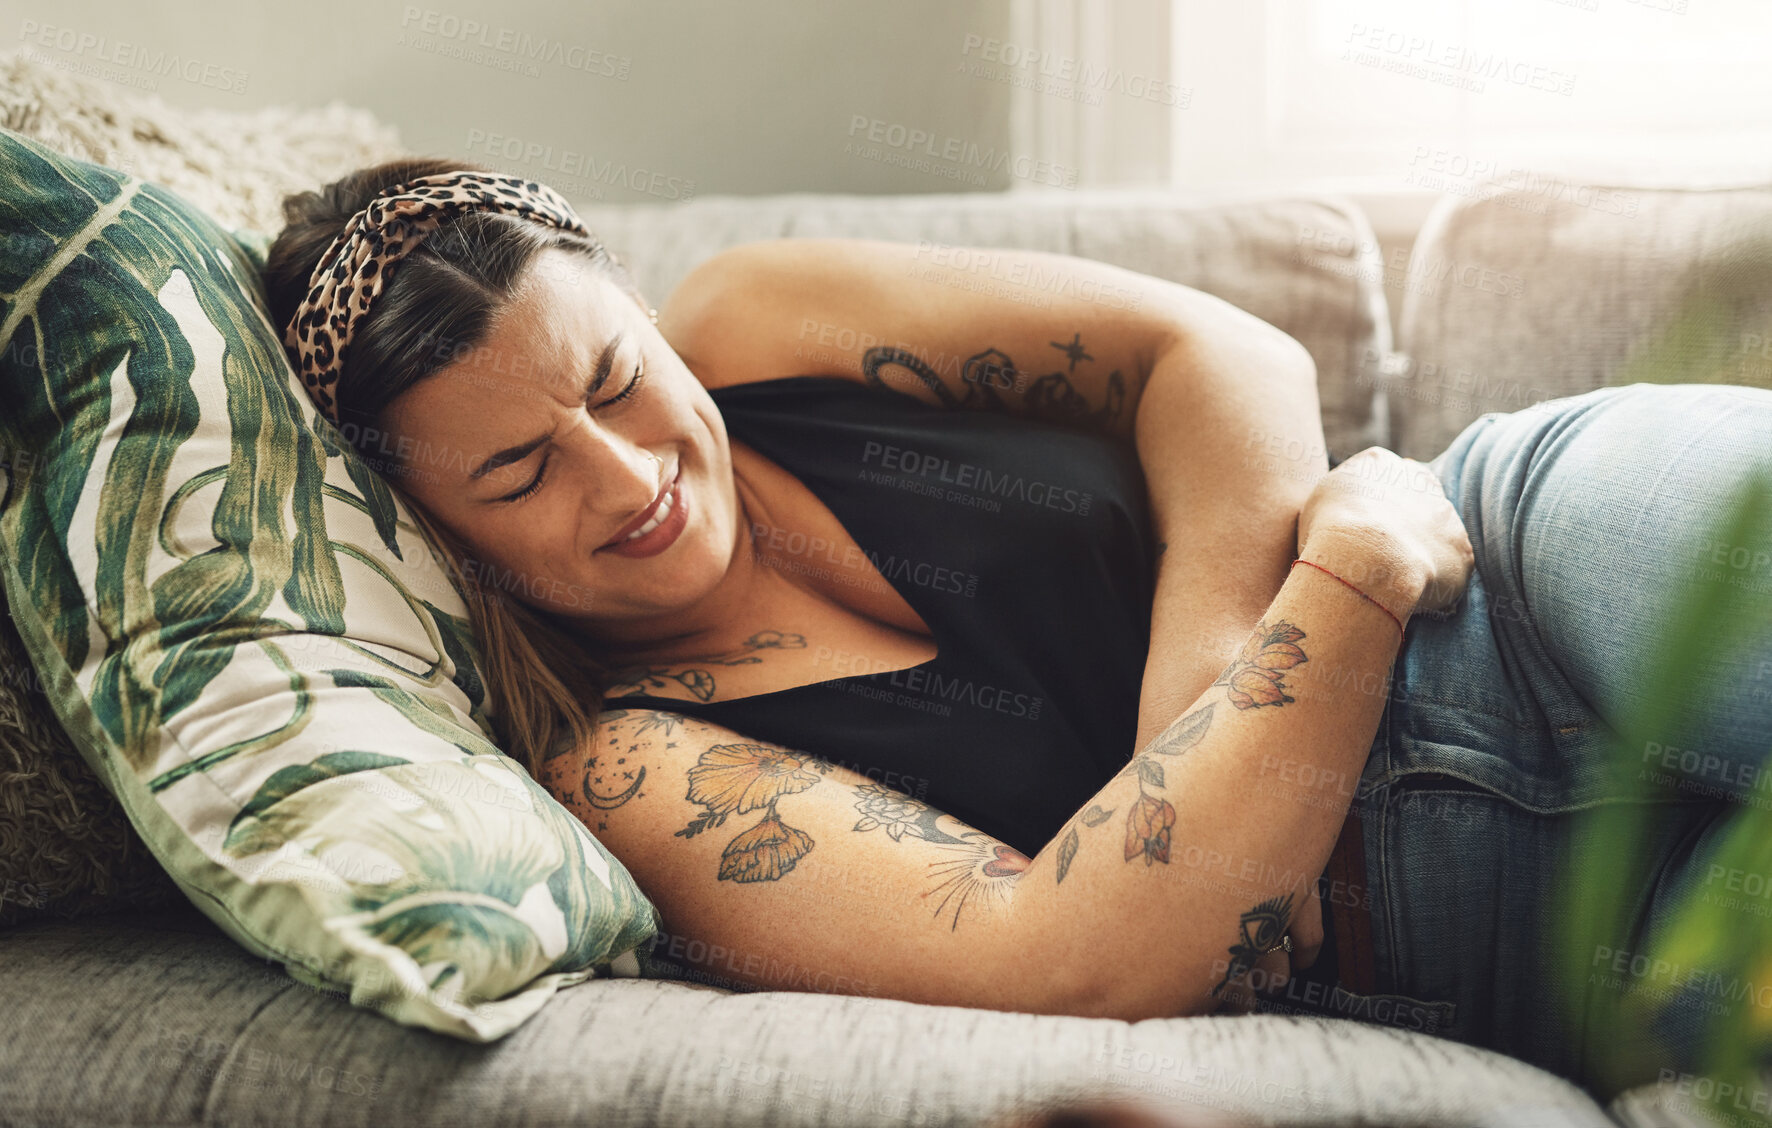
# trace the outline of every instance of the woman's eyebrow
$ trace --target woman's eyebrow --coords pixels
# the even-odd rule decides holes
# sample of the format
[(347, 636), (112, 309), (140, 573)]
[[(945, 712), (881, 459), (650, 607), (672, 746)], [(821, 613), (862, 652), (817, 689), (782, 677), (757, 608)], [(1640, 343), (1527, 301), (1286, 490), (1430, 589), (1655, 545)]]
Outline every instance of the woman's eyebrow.
[[(522, 460), (551, 438), (550, 434), (544, 434), (494, 453), (469, 472), (469, 481), (476, 481), (497, 468)], [(587, 399), (596, 394), (607, 381), (613, 370), (614, 357), (625, 338), (618, 332), (606, 344), (600, 353), (594, 372), (583, 393), (583, 398)]]

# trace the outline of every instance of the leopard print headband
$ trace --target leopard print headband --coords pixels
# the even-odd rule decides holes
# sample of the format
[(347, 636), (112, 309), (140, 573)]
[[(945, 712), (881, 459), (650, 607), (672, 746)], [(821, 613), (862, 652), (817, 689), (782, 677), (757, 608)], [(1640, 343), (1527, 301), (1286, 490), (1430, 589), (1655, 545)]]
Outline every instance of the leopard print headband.
[(336, 387), (344, 355), (356, 326), (382, 290), (395, 264), (445, 221), (470, 211), (483, 210), (515, 215), (590, 237), (587, 229), (564, 198), (540, 183), (513, 176), (462, 170), (417, 178), (385, 189), (351, 219), (313, 269), (309, 291), (285, 330), (284, 343), (310, 397), (335, 426), (340, 423)]

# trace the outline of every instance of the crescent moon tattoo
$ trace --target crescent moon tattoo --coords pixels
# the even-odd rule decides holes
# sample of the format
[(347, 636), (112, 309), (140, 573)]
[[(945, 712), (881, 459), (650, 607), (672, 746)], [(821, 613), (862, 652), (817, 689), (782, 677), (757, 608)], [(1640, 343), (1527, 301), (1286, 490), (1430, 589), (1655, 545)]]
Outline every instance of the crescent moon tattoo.
[(582, 794), (592, 807), (598, 809), (613, 809), (624, 804), (636, 794), (645, 779), (646, 770), (643, 765), (638, 771), (632, 784), (621, 792), (608, 796), (600, 795), (592, 790), (590, 775), (586, 773), (581, 788)]

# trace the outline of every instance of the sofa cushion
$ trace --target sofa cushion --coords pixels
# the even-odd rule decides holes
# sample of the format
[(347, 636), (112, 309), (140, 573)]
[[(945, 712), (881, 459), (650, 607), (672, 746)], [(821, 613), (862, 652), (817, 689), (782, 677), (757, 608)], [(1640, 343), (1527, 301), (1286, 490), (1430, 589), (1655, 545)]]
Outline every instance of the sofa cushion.
[(535, 1012), (560, 984), (579, 981), (656, 930), (657, 913), (616, 859), (493, 744), (464, 609), (436, 555), (401, 504), (308, 402), (266, 316), (257, 260), (229, 234), (171, 192), (0, 130), (0, 442), (16, 454), (0, 485), (0, 569), (13, 618), (58, 718), (156, 857), (196, 903), (242, 944), (306, 979), (348, 986), (356, 1003), (466, 1039), (498, 1038)]
[[(63, 69), (39, 54), (17, 50), (0, 54), (0, 128), (12, 129), (68, 156), (100, 163), (170, 189), (224, 226), (251, 228), (261, 246), (282, 222), (281, 200), (289, 193), (404, 153), (395, 130), (366, 110), (334, 102), (322, 107), (270, 107), (221, 111), (169, 106), (156, 95)], [(127, 910), (183, 896), (147, 850), (119, 805), (80, 756), (51, 710), (8, 617), (0, 627), (0, 845), (0, 927), (38, 914), (77, 915)], [(10, 464), (12, 452), (0, 449), (0, 465)]]
[[(1020, 248), (1079, 255), (1189, 285), (1224, 299), (1291, 334), (1315, 359), (1327, 450), (1340, 459), (1384, 439), (1385, 414), (1375, 407), (1372, 370), (1391, 347), (1390, 328), (1374, 235), (1358, 205), (1339, 197), (1208, 200), (1131, 189), (1010, 195), (967, 193), (880, 197), (790, 194), (754, 199), (704, 196), (685, 202), (580, 207), (581, 217), (618, 253), (655, 305), (699, 262), (731, 244), (781, 237), (863, 237), (928, 244), (930, 253), (950, 247)], [(982, 284), (998, 285), (1036, 301), (1048, 291), (1039, 284), (1006, 279), (983, 261), (977, 271)]]
[(1398, 364), (1379, 378), (1392, 412), (1393, 449), (1406, 456), (1429, 461), (1478, 415), (1511, 411), (1604, 386), (1638, 382), (1734, 383), (1772, 388), (1772, 187), (1707, 190), (1577, 186), (1554, 181), (1551, 186), (1485, 187), (1470, 196), (1447, 196), (1425, 220), (1410, 256), (1399, 320)]
[(387, 1124), (802, 1126), (984, 1124), (1087, 1097), (1138, 1099), (1163, 1107), (1175, 1124), (1349, 1125), (1480, 1128), (1612, 1128), (1598, 1106), (1568, 1082), (1515, 1059), (1415, 1031), (1326, 1018), (1261, 1015), (1120, 1021), (936, 1006), (860, 996), (788, 991), (733, 992), (689, 983), (599, 978), (562, 991), (534, 1019), (495, 1045), (475, 1045), (395, 1027), (327, 995), (295, 985), (229, 944), (201, 918), (189, 913), (115, 922), (35, 922), (0, 936), (0, 1014), (0, 1104), (10, 1120), (50, 1128), (121, 1123), (369, 1126)]

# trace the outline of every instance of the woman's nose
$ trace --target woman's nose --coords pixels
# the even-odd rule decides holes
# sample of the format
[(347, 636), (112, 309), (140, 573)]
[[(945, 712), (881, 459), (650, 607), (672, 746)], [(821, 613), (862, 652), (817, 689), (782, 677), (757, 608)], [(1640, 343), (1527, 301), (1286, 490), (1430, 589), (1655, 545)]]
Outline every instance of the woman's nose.
[(663, 459), (638, 444), (620, 442), (605, 450), (597, 464), (601, 467), (594, 479), (600, 486), (592, 492), (593, 502), (598, 508), (617, 515), (632, 515), (644, 509), (654, 501), (663, 487)]
[(571, 438), (566, 441), (584, 461), (590, 481), (597, 485), (587, 495), (592, 505), (605, 512), (633, 514), (649, 505), (663, 487), (664, 458), (654, 454), (645, 446), (581, 417), (581, 425), (574, 428)]

